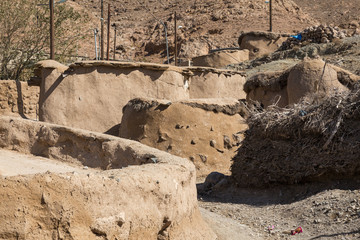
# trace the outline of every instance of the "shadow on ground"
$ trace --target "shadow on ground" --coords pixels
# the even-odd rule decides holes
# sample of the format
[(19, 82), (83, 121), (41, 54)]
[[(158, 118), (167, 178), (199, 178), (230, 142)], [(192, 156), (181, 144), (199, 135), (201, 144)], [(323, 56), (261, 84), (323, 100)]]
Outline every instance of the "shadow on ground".
[(198, 198), (205, 202), (215, 202), (239, 204), (245, 204), (255, 206), (263, 206), (277, 204), (289, 204), (303, 200), (324, 191), (337, 189), (344, 190), (358, 190), (359, 188), (360, 178), (344, 180), (337, 180), (326, 182), (308, 183), (293, 185), (280, 185), (267, 188), (242, 188), (236, 187), (236, 185), (229, 176), (228, 183), (220, 188), (215, 186), (215, 187), (204, 189), (204, 183), (197, 184), (198, 194)]

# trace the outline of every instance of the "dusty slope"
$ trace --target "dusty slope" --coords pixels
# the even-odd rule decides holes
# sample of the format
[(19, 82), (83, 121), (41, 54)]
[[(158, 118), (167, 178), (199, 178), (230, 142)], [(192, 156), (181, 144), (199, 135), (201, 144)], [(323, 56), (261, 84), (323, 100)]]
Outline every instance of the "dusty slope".
[[(268, 5), (263, 1), (234, 0), (220, 1), (211, 0), (207, 1), (183, 0), (139, 0), (133, 1), (121, 0), (111, 2), (114, 13), (111, 21), (117, 24), (117, 52), (120, 59), (141, 60), (163, 62), (165, 58), (165, 41), (163, 28), (159, 22), (161, 20), (167, 25), (171, 52), (173, 52), (174, 28), (174, 12), (177, 11), (178, 26), (182, 26), (178, 33), (180, 57), (186, 58), (207, 53), (209, 49), (237, 47), (237, 39), (241, 31), (265, 31), (269, 29)], [(273, 32), (289, 32), (298, 31), (317, 22), (308, 16), (295, 4), (290, 0), (274, 0)], [(76, 4), (87, 9), (95, 19), (100, 19), (100, 1), (77, 0)], [(87, 51), (93, 55), (93, 47), (88, 47)], [(92, 24), (99, 29), (100, 21)], [(107, 11), (107, 5), (110, 1), (104, 0)], [(110, 34), (113, 38), (113, 27)], [(114, 45), (111, 41), (111, 50)]]
[(360, 7), (360, 0), (293, 0), (302, 10), (308, 13), (312, 17), (317, 20), (321, 23), (341, 25), (342, 24), (347, 24), (353, 21), (360, 21), (359, 15)]

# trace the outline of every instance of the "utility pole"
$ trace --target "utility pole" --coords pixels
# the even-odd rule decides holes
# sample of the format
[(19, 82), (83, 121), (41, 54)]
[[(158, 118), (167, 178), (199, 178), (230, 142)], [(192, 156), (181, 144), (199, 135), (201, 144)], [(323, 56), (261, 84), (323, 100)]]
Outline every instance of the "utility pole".
[(54, 37), (54, 4), (54, 0), (49, 0), (50, 14), (50, 59), (54, 60), (55, 58), (55, 54)]
[(103, 0), (101, 0), (101, 60), (104, 60), (104, 13)]
[(114, 25), (114, 47), (113, 60), (116, 60), (116, 34), (117, 28), (116, 30), (116, 25)]
[(273, 28), (272, 25), (272, 0), (269, 0), (269, 13), (270, 17), (269, 15), (270, 28), (269, 30), (271, 33)]
[(110, 16), (111, 18), (110, 13), (111, 15), (110, 10), (110, 4), (108, 4), (108, 16), (107, 31), (107, 59), (109, 62), (110, 54)]
[(94, 34), (95, 46), (95, 60), (99, 60), (98, 55), (97, 43), (97, 39), (98, 29), (95, 28), (94, 30)]
[(177, 55), (178, 57), (177, 50), (178, 52), (177, 39), (177, 15), (175, 10), (175, 14), (173, 15), (175, 15), (174, 19), (175, 23), (174, 22), (175, 28), (175, 40), (174, 38), (175, 44), (175, 65), (176, 67), (178, 62)]

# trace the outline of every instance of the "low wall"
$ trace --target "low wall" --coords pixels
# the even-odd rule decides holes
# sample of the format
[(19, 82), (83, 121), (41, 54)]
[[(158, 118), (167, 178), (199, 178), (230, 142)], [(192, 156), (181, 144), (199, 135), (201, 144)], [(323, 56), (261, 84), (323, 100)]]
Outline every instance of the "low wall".
[(240, 49), (249, 49), (249, 59), (255, 59), (264, 56), (276, 51), (282, 44), (286, 40), (289, 35), (283, 34), (264, 32), (245, 32), (240, 35), (238, 42)]
[(21, 116), (27, 118), (33, 119), (37, 119), (38, 104), (40, 88), (36, 86), (28, 86), (27, 82), (23, 82), (12, 80), (0, 80), (0, 115), (6, 115)]
[(347, 91), (354, 88), (357, 83), (360, 79), (360, 77), (345, 70), (327, 63), (320, 59), (306, 59), (294, 66), (283, 71), (273, 72), (264, 72), (258, 73), (248, 78), (244, 86), (244, 90), (247, 94), (247, 101), (256, 101), (265, 107), (267, 107), (274, 104), (280, 107), (285, 107), (292, 104), (298, 103), (300, 99), (309, 94), (320, 93), (327, 95), (337, 92)]
[(197, 67), (181, 68), (167, 65), (140, 63), (114, 62), (99, 62), (95, 61), (75, 63), (68, 68), (53, 61), (43, 61), (38, 64), (41, 74), (42, 81), (39, 106), (40, 110), (39, 114), (40, 120), (53, 123), (95, 131), (116, 134), (116, 127), (121, 121), (123, 108), (129, 100), (139, 97), (147, 97), (159, 99), (166, 99), (173, 101), (196, 98), (233, 97), (239, 99), (246, 96), (243, 90), (243, 85), (245, 81), (244, 74), (240, 72)]
[(23, 153), (29, 153), (63, 161), (107, 170), (55, 174), (48, 172), (44, 174), (28, 175), (1, 178), (0, 199), (0, 219), (7, 219), (0, 226), (0, 238), (7, 239), (104, 239), (216, 239), (216, 237), (202, 219), (198, 209), (195, 183), (196, 179), (195, 166), (189, 161), (143, 145), (137, 142), (101, 134), (40, 122), (1, 116), (0, 121), (0, 148), (16, 150)]
[(225, 67), (230, 64), (238, 63), (249, 60), (249, 50), (245, 49), (243, 50), (226, 50), (214, 52), (206, 55), (196, 57), (192, 59), (193, 65), (196, 66), (212, 67), (217, 68), (221, 68)]
[(197, 177), (201, 178), (206, 176), (213, 171), (221, 172), (226, 174), (230, 173), (231, 160), (244, 137), (240, 132), (245, 130), (247, 126), (243, 117), (246, 113), (245, 107), (242, 103), (235, 99), (211, 99), (195, 100), (175, 102), (163, 101), (152, 99), (133, 99), (123, 108), (124, 112), (119, 133), (120, 137), (136, 140), (144, 144), (181, 157), (187, 158), (195, 164), (197, 171)]

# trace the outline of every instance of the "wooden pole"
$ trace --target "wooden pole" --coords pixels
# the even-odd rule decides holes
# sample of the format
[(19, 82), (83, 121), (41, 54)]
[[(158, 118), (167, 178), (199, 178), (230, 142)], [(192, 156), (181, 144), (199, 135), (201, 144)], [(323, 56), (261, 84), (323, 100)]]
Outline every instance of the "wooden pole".
[(272, 23), (272, 0), (269, 0), (269, 9), (270, 13), (269, 11), (270, 16), (269, 17), (270, 27), (269, 31), (272, 32), (273, 28)]
[(111, 15), (110, 10), (110, 4), (108, 4), (108, 17), (107, 32), (107, 58), (108, 62), (110, 58), (110, 19)]
[(103, 0), (101, 0), (101, 60), (104, 60), (104, 15)]
[(54, 0), (49, 0), (50, 14), (50, 59), (54, 60), (55, 58), (55, 52), (54, 37), (55, 33), (54, 32)]
[(177, 55), (178, 57), (177, 50), (178, 52), (177, 39), (177, 15), (175, 10), (175, 20), (174, 18), (175, 22), (175, 40), (174, 38), (175, 44), (175, 65), (176, 67), (178, 62)]
[(117, 28), (116, 30), (116, 26), (115, 24), (114, 31), (114, 47), (113, 60), (116, 60), (116, 34)]

